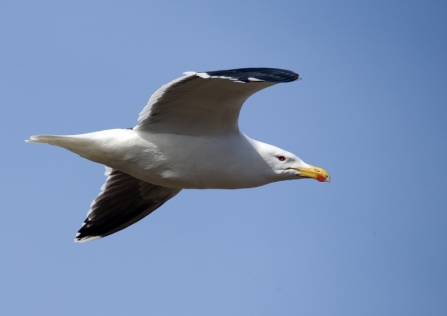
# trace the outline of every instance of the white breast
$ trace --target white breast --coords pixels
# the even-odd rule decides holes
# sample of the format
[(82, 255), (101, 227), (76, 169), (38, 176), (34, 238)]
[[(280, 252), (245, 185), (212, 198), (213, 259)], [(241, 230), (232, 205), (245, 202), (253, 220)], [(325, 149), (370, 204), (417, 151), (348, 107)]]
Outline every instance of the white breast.
[(231, 135), (198, 137), (172, 134), (157, 134), (141, 131), (130, 131), (132, 135), (130, 138), (124, 138), (119, 142), (126, 142), (119, 145), (121, 154), (111, 161), (112, 167), (123, 171), (139, 179), (162, 186), (182, 188), (195, 188), (199, 189), (212, 188), (230, 189), (256, 187), (272, 182), (274, 174), (269, 166), (262, 158), (244, 135), (239, 133)]

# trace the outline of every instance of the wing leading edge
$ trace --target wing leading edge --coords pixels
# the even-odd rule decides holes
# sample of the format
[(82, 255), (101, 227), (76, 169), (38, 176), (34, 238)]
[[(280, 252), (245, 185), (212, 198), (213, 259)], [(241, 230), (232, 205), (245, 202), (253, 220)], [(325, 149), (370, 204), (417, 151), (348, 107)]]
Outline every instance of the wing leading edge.
[(163, 86), (152, 95), (148, 103), (139, 115), (139, 123), (134, 130), (149, 130), (154, 132), (183, 134), (188, 135), (205, 135), (238, 132), (238, 120), (240, 109), (248, 97), (260, 90), (278, 83), (289, 82), (300, 79), (299, 75), (291, 71), (271, 68), (243, 68), (239, 69), (204, 72), (186, 72), (185, 75)]

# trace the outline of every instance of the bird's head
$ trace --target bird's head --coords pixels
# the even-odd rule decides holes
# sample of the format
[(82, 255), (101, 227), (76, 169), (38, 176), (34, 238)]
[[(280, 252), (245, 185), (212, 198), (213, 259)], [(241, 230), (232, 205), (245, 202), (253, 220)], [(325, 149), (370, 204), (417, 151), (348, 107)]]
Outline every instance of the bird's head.
[(322, 182), (330, 182), (330, 176), (327, 171), (321, 168), (310, 165), (304, 162), (298, 157), (291, 153), (271, 145), (266, 144), (262, 144), (258, 151), (270, 167), (277, 177), (277, 181), (285, 180), (310, 178)]

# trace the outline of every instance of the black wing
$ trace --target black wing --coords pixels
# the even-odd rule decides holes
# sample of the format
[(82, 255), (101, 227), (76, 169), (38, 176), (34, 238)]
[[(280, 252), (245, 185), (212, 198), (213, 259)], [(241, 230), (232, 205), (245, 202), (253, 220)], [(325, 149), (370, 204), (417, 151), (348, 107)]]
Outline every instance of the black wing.
[(102, 188), (102, 192), (93, 202), (82, 227), (78, 232), (75, 239), (76, 242), (82, 242), (101, 238), (114, 233), (131, 225), (148, 215), (162, 205), (181, 191), (181, 189), (164, 187), (142, 181), (120, 171), (106, 167), (108, 178)]
[(209, 71), (203, 73), (213, 77), (223, 77), (232, 80), (246, 83), (256, 81), (262, 81), (274, 83), (282, 83), (291, 82), (300, 79), (299, 75), (291, 71), (287, 70), (272, 68), (240, 68), (240, 69)]

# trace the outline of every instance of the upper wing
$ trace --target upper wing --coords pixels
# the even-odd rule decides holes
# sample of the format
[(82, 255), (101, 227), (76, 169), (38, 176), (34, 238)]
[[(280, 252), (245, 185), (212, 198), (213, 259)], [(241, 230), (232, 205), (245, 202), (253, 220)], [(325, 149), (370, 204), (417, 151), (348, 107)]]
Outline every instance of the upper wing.
[(106, 182), (101, 189), (101, 193), (93, 202), (82, 227), (78, 232), (74, 241), (82, 242), (101, 238), (114, 233), (127, 227), (138, 221), (152, 212), (162, 205), (181, 191), (181, 189), (158, 186), (147, 182), (142, 181), (120, 171), (106, 167), (106, 175), (108, 175)]
[(299, 79), (299, 75), (291, 71), (271, 68), (243, 68), (239, 69), (205, 72), (186, 72), (185, 75), (163, 86), (152, 95), (148, 103), (139, 116), (139, 124), (133, 129), (138, 130), (149, 130), (162, 133), (173, 133), (191, 135), (218, 134), (238, 131), (238, 119), (240, 110), (246, 99), (257, 91), (281, 82), (289, 82)]

